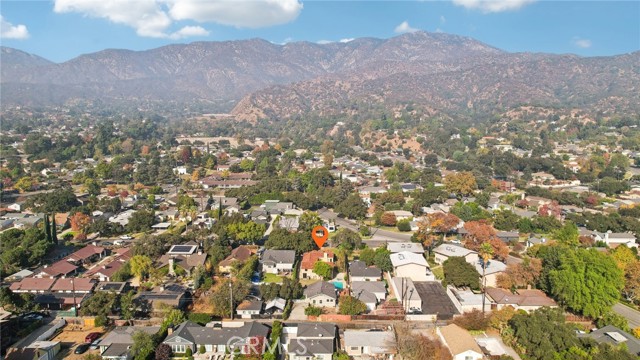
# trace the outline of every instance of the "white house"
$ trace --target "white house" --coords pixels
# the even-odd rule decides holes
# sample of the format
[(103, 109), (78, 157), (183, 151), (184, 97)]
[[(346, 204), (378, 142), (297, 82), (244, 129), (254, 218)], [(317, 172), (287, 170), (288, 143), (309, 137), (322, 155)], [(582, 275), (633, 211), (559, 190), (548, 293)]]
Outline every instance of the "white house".
[(335, 307), (337, 298), (336, 289), (334, 285), (328, 282), (323, 281), (319, 281), (308, 286), (304, 291), (305, 301), (310, 305), (321, 307)]
[(331, 360), (336, 347), (335, 341), (337, 330), (335, 324), (325, 323), (301, 323), (291, 326), (284, 326), (282, 331), (281, 342), (284, 349), (284, 352), (289, 360)]
[(396, 339), (393, 331), (372, 331), (352, 330), (348, 329), (344, 331), (344, 345), (346, 353), (355, 359), (385, 359), (392, 360), (397, 352)]
[(610, 247), (614, 248), (620, 245), (625, 245), (630, 248), (634, 247), (638, 249), (638, 245), (636, 242), (636, 238), (634, 234), (630, 233), (615, 233), (608, 231), (604, 233), (597, 232), (593, 231), (593, 238), (596, 242), (601, 241), (606, 243)]
[(431, 271), (426, 260), (422, 255), (405, 251), (389, 255), (394, 269), (394, 273), (396, 277), (406, 277), (411, 279), (414, 281), (434, 281), (435, 277)]
[(293, 269), (293, 265), (295, 261), (295, 250), (273, 250), (269, 249), (264, 251), (261, 261), (263, 271), (266, 273), (276, 274), (277, 275), (285, 273), (291, 273)]
[(449, 258), (452, 257), (464, 257), (468, 263), (474, 263), (478, 261), (478, 254), (477, 252), (452, 243), (444, 243), (433, 249), (435, 261), (437, 264), (441, 264)]

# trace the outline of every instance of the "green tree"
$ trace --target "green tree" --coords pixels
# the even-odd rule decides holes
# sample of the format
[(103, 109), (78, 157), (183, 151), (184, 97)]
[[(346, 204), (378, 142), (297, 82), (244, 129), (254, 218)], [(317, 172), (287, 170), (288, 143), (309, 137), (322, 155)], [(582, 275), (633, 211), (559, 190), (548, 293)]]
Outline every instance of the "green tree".
[(130, 259), (129, 264), (132, 274), (137, 277), (141, 280), (148, 276), (149, 272), (152, 267), (152, 260), (148, 256), (140, 255), (135, 255)]
[(136, 294), (134, 291), (130, 291), (120, 296), (120, 307), (121, 311), (120, 314), (123, 320), (129, 320), (133, 319), (135, 312), (135, 308), (134, 299)]
[(309, 305), (305, 308), (304, 312), (306, 316), (320, 316), (323, 312), (323, 308), (321, 307), (317, 307), (310, 305)]
[(360, 197), (356, 194), (351, 194), (343, 201), (337, 205), (335, 209), (341, 216), (352, 219), (362, 219), (366, 216), (367, 210), (366, 206)]
[(518, 224), (521, 218), (510, 210), (501, 210), (495, 212), (493, 225), (496, 229), (504, 231), (508, 231), (513, 230), (518, 228)]
[(327, 263), (322, 261), (318, 261), (314, 264), (313, 268), (313, 272), (319, 276), (321, 276), (324, 280), (328, 280), (332, 278), (333, 276), (333, 267)]
[(214, 308), (212, 314), (217, 316), (224, 317), (230, 316), (231, 308), (230, 299), (231, 301), (231, 287), (233, 290), (233, 301), (234, 309), (237, 304), (244, 300), (249, 293), (250, 286), (248, 282), (240, 280), (233, 281), (226, 279), (221, 281), (216, 289), (210, 297), (210, 301)]
[(622, 289), (624, 285), (623, 274), (611, 257), (594, 249), (562, 249), (554, 264), (545, 259), (543, 266), (548, 268), (548, 282), (550, 286), (550, 293), (562, 304), (576, 312), (590, 317), (597, 318), (604, 314), (618, 301)]
[(410, 222), (408, 219), (405, 219), (398, 221), (397, 224), (396, 224), (399, 231), (406, 232), (411, 231), (411, 227)]
[(340, 228), (336, 233), (332, 241), (333, 241), (334, 246), (342, 248), (348, 250), (353, 250), (359, 248), (362, 244), (362, 239), (359, 233), (353, 231), (347, 228)]
[(577, 246), (578, 242), (579, 234), (577, 226), (571, 221), (566, 221), (564, 225), (554, 233), (554, 238), (562, 243), (573, 246)]
[(131, 353), (134, 354), (134, 360), (148, 360), (154, 352), (155, 348), (154, 340), (152, 335), (142, 331), (135, 331), (132, 337), (133, 341), (131, 348)]
[(162, 327), (166, 329), (167, 328), (179, 325), (180, 324), (186, 320), (185, 316), (183, 311), (178, 309), (172, 309), (166, 313), (163, 320), (162, 325)]
[(34, 182), (32, 178), (27, 176), (20, 178), (14, 185), (14, 187), (20, 191), (22, 193), (30, 191), (32, 189)]
[(101, 292), (96, 292), (90, 297), (82, 303), (82, 307), (80, 307), (80, 315), (85, 316), (106, 316), (111, 314), (115, 304), (117, 300), (117, 296), (115, 293), (107, 292), (99, 291)]
[(622, 330), (627, 332), (631, 332), (627, 319), (620, 315), (611, 311), (609, 311), (596, 320), (596, 324), (599, 329), (605, 326), (611, 325), (617, 327)]
[(443, 285), (452, 285), (458, 287), (468, 287), (475, 291), (480, 290), (480, 275), (473, 265), (467, 262), (464, 257), (450, 257), (443, 263), (444, 279)]
[(374, 250), (368, 247), (365, 247), (365, 248), (361, 250), (359, 256), (359, 260), (360, 260), (367, 264), (367, 266), (370, 266), (374, 264), (375, 252)]
[(129, 232), (141, 232), (150, 230), (155, 222), (155, 216), (154, 212), (142, 209), (137, 211), (132, 214), (126, 227)]
[(363, 302), (356, 298), (348, 295), (340, 296), (339, 303), (339, 314), (348, 315), (359, 315), (367, 311), (367, 307)]
[(227, 231), (229, 235), (233, 237), (237, 240), (243, 243), (247, 243), (252, 244), (259, 240), (263, 237), (265, 230), (265, 225), (256, 223), (252, 221), (249, 221), (245, 223), (240, 222), (232, 223), (227, 226)]
[(378, 247), (375, 251), (374, 261), (375, 265), (383, 271), (388, 272), (393, 271), (393, 266), (390, 258), (391, 252), (383, 247)]
[(306, 211), (299, 217), (299, 224), (298, 231), (301, 232), (309, 233), (317, 226), (321, 226), (323, 223), (322, 219), (319, 216), (317, 212)]

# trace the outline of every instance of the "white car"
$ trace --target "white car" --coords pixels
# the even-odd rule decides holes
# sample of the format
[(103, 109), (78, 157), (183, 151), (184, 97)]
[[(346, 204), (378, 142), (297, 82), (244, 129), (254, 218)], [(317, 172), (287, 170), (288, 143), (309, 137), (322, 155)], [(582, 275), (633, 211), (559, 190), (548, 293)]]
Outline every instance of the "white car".
[(129, 235), (122, 235), (121, 234), (120, 239), (125, 240), (130, 240), (134, 238)]
[(98, 339), (94, 341), (93, 341), (90, 346), (90, 349), (93, 350), (97, 349), (102, 339)]

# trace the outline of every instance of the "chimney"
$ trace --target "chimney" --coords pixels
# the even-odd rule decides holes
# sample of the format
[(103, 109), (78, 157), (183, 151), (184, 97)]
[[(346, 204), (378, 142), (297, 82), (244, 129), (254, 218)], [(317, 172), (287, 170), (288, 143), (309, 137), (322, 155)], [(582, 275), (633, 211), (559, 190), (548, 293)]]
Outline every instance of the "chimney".
[(167, 328), (167, 335), (171, 335), (173, 332), (173, 327), (171, 326)]

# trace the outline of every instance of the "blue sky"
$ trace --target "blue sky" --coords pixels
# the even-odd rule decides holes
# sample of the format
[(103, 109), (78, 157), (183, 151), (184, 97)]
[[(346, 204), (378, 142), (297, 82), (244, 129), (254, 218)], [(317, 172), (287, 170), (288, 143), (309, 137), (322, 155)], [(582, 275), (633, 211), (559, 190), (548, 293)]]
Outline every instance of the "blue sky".
[(578, 54), (585, 56), (615, 55), (640, 50), (640, 1), (578, 1), (500, 0), (404, 1), (316, 1), (284, 0), (96, 0), (7, 1), (2, 0), (0, 4), (2, 45), (17, 48), (57, 62), (65, 61), (80, 55), (108, 48), (143, 50), (179, 42), (235, 40), (259, 37), (275, 43), (295, 41), (328, 42), (361, 37), (389, 38), (403, 32), (419, 30), (444, 32), (472, 37), (493, 46), (512, 52), (522, 51)]

